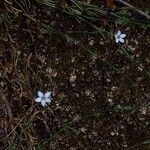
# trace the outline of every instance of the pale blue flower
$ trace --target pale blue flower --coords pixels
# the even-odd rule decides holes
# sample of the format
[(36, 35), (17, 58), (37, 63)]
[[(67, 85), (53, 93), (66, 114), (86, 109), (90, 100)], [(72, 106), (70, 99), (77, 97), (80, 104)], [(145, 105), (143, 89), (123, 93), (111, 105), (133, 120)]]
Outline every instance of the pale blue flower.
[(120, 30), (115, 34), (115, 37), (116, 43), (120, 43), (118, 42), (124, 43), (124, 39), (126, 36), (127, 35), (123, 33), (123, 35)]
[(44, 93), (43, 93), (40, 91), (38, 91), (38, 98), (35, 99), (36, 102), (40, 102), (42, 106), (47, 106), (48, 103), (49, 105), (52, 99), (51, 94), (53, 93), (51, 91)]

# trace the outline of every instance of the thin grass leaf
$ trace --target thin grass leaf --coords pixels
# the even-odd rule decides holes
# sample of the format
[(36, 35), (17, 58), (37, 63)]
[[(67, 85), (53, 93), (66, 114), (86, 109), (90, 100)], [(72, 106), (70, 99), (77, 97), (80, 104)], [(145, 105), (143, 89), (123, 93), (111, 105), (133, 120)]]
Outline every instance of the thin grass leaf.
[(46, 5), (52, 8), (55, 8), (58, 2), (54, 0), (36, 0), (36, 2)]

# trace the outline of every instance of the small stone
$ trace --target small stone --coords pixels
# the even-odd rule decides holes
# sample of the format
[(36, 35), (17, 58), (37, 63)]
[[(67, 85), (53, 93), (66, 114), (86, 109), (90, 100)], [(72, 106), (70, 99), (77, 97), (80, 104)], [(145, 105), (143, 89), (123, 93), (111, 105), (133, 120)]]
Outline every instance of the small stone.
[(94, 40), (90, 40), (89, 43), (90, 46), (93, 46), (95, 42)]
[(78, 120), (82, 118), (78, 115), (76, 115), (73, 119), (74, 122), (80, 121)]
[(71, 82), (75, 82), (75, 81), (77, 77), (76, 75), (72, 74), (71, 75), (69, 81)]
[(86, 132), (86, 128), (82, 127), (79, 129), (79, 130), (84, 133)]
[(117, 90), (117, 87), (114, 86), (110, 89), (113, 91)]
[(111, 135), (114, 136), (116, 134), (113, 132), (111, 132)]
[(108, 98), (108, 102), (112, 103), (114, 101), (112, 99)]
[(91, 92), (89, 89), (85, 91), (85, 95), (88, 96), (92, 93)]

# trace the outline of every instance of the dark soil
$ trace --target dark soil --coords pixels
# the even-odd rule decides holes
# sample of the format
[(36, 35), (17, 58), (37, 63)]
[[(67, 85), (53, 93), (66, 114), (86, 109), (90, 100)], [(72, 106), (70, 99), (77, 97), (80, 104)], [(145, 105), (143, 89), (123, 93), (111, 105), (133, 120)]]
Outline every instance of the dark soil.
[[(23, 1), (19, 2), (22, 8), (15, 1), (10, 5), (5, 2), (1, 10), (0, 27), (1, 31), (0, 40), (0, 88), (1, 92), (0, 105), (0, 149), (28, 149), (77, 150), (96, 150), (100, 149), (105, 150), (129, 149), (146, 150), (150, 150), (150, 57), (150, 27), (132, 24), (117, 24), (114, 19), (102, 15), (99, 21), (79, 22), (74, 18), (64, 12), (65, 7), (70, 7), (59, 3), (55, 9), (51, 9), (44, 5), (35, 2), (24, 4)], [(53, 92), (53, 99), (50, 105), (46, 109), (34, 101), (39, 90), (44, 92), (49, 90)], [(127, 36), (124, 44), (115, 44), (114, 34), (119, 30), (123, 31)], [(104, 36), (96, 30), (93, 26), (100, 28), (105, 30)], [(15, 17), (12, 7), (22, 11)], [(134, 6), (142, 8), (139, 4), (133, 1)], [(117, 11), (124, 6), (117, 6), (116, 10), (109, 11)], [(144, 0), (140, 2), (146, 6), (146, 2)], [(127, 53), (124, 52), (122, 48), (127, 49)], [(104, 8), (107, 6), (102, 2)]]

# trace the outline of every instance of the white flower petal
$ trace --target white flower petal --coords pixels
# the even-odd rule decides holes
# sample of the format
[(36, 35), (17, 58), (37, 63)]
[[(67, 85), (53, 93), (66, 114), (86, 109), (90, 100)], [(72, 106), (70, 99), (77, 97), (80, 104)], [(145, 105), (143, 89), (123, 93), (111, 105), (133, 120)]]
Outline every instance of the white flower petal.
[(116, 35), (114, 35), (117, 40), (118, 36)]
[(46, 99), (47, 98), (51, 96), (51, 92), (46, 92), (45, 95)]
[(124, 39), (120, 38), (119, 41), (122, 43), (124, 43)]
[(121, 31), (119, 30), (116, 35), (116, 36), (120, 36), (121, 35)]
[(41, 100), (41, 104), (44, 108), (44, 106), (47, 106), (46, 101), (44, 99), (42, 102)]
[(45, 95), (40, 91), (38, 91), (38, 95), (39, 97), (43, 97)]
[(48, 103), (50, 103), (52, 99), (48, 98), (47, 98), (44, 100)]
[(117, 37), (116, 39), (116, 43), (120, 42), (119, 41)]
[(120, 37), (122, 38), (126, 37), (126, 34), (121, 34)]
[(37, 102), (41, 102), (43, 100), (39, 97), (34, 100)]

